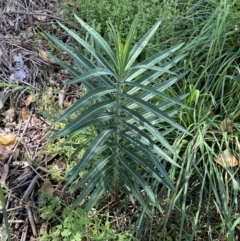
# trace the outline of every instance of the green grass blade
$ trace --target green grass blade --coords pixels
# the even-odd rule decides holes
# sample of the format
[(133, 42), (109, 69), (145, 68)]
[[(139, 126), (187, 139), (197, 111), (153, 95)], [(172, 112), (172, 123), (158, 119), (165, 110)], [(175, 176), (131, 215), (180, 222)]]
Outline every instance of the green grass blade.
[(7, 211), (6, 206), (4, 195), (4, 194), (1, 184), (0, 185), (0, 209), (2, 209), (4, 221), (6, 231), (8, 239), (8, 241), (11, 241), (10, 224), (9, 226)]

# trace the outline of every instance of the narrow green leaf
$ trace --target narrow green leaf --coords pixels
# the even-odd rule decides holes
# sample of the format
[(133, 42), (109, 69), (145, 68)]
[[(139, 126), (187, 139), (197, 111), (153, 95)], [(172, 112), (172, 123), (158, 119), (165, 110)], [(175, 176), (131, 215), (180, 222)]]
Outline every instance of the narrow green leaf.
[[(76, 158), (80, 151), (82, 151), (85, 147), (86, 149), (88, 145), (91, 140), (91, 138), (88, 138), (88, 139), (78, 146), (71, 156), (69, 160), (68, 161), (70, 162), (74, 160)], [(72, 143), (71, 146), (73, 146)]]
[[(136, 80), (133, 80), (144, 85), (146, 85), (152, 82), (158, 77), (160, 77), (163, 73), (164, 72), (160, 72), (153, 70), (146, 73)], [(186, 55), (180, 55), (182, 56), (178, 56), (170, 61), (162, 65), (161, 68), (163, 68), (167, 70), (171, 68), (176, 65), (179, 61), (183, 59)], [(131, 80), (136, 77), (138, 77), (137, 72), (136, 70), (133, 70), (133, 73), (129, 74), (125, 81)], [(138, 91), (138, 88), (135, 87), (127, 92), (128, 94), (132, 94)], [(141, 71), (138, 73), (140, 73), (144, 72), (140, 70), (137, 71)]]
[(133, 42), (133, 41), (135, 34), (138, 22), (138, 15), (135, 16), (137, 17), (135, 17), (127, 36), (126, 42), (125, 42), (123, 50), (123, 66), (125, 67), (127, 64), (129, 58), (130, 52)]
[(75, 55), (76, 56), (78, 57), (73, 59), (79, 64), (77, 65), (82, 65), (82, 69), (84, 69), (84, 72), (81, 73), (84, 73), (89, 70), (91, 70), (97, 68), (97, 66), (86, 57), (82, 54), (80, 53), (78, 49), (73, 49), (73, 51)]
[[(177, 74), (173, 72), (165, 68), (164, 68), (157, 66), (139, 64), (131, 68), (131, 70), (138, 70), (142, 71), (149, 70), (154, 70), (159, 72), (166, 73), (174, 75), (175, 75)], [(126, 82), (129, 82), (131, 79), (132, 78), (128, 78)]]
[(154, 88), (155, 88), (159, 91), (161, 92), (167, 89), (169, 89), (169, 87), (170, 87), (174, 84), (176, 83), (184, 77), (190, 72), (188, 71), (186, 71), (182, 73), (167, 80), (159, 84), (154, 86)]
[(60, 121), (68, 117), (72, 114), (77, 111), (80, 111), (80, 109), (93, 101), (99, 98), (100, 97), (112, 92), (116, 91), (116, 89), (115, 88), (107, 87), (100, 87), (88, 92), (75, 103), (67, 110), (66, 109), (65, 113), (57, 120)]
[(97, 203), (104, 193), (105, 193), (110, 190), (110, 186), (112, 181), (112, 176), (111, 172), (105, 172), (107, 173), (103, 173), (101, 178), (95, 189), (92, 194), (90, 198), (85, 207), (86, 212), (87, 211), (90, 211)]
[(146, 119), (140, 114), (137, 112), (133, 110), (129, 109), (126, 107), (122, 107), (122, 109), (125, 113), (129, 115), (137, 121), (138, 121), (140, 125), (144, 127), (144, 129), (145, 129), (153, 135), (161, 144), (175, 155), (177, 155), (173, 148), (166, 140), (156, 128)]
[(116, 65), (116, 59), (113, 52), (108, 44), (103, 37), (99, 34), (91, 27), (86, 23), (80, 19), (77, 15), (74, 14), (74, 15), (76, 19), (81, 25), (82, 27), (86, 29), (86, 30), (95, 40), (98, 45), (101, 46), (104, 51), (111, 60), (115, 67)]
[(123, 94), (124, 97), (131, 100), (144, 109), (150, 112), (151, 112), (160, 118), (161, 118), (168, 123), (173, 127), (174, 127), (179, 130), (189, 135), (191, 135), (187, 130), (177, 123), (177, 122), (170, 118), (164, 113), (156, 107), (153, 105), (138, 98), (137, 97), (126, 94)]
[(103, 102), (98, 102), (90, 107), (84, 112), (80, 115), (73, 121), (66, 125), (64, 129), (56, 133), (52, 136), (52, 139), (54, 139), (67, 135), (72, 132), (78, 129), (90, 120), (91, 120), (97, 116), (98, 116), (103, 112), (108, 109), (112, 107), (115, 103), (114, 101), (101, 101)]
[[(160, 61), (164, 59), (170, 55), (175, 51), (179, 49), (182, 45), (181, 43), (180, 45), (172, 47), (173, 48), (168, 49), (154, 55), (143, 61), (139, 64), (131, 68), (131, 70), (125, 80), (127, 82), (131, 81), (136, 77), (143, 73), (147, 70), (149, 69), (150, 70), (160, 72), (161, 74), (169, 72), (172, 74), (175, 74), (169, 71), (170, 67), (172, 67), (172, 64), (170, 65), (165, 64), (160, 67), (158, 66), (154, 66), (159, 63), (160, 63)], [(182, 58), (186, 56), (187, 55), (181, 55)], [(174, 64), (176, 65), (176, 61)], [(139, 66), (143, 66), (142, 68)]]
[(90, 127), (88, 126), (94, 125), (100, 130), (107, 129), (111, 127), (111, 128), (115, 128), (116, 126), (116, 124), (111, 122), (110, 123), (107, 121), (110, 121), (114, 119), (116, 115), (117, 114), (110, 112), (112, 113), (106, 112), (108, 113), (103, 112), (105, 113), (100, 114), (100, 116), (98, 116), (83, 123), (79, 125), (78, 129), (80, 129), (82, 130), (86, 128), (87, 129)]
[(74, 77), (75, 77), (81, 74), (80, 72), (64, 62), (57, 58), (53, 55), (49, 53), (48, 52), (48, 56), (52, 59), (64, 69), (68, 71), (68, 73), (72, 75)]
[[(121, 171), (119, 176), (120, 178), (120, 182), (122, 186), (123, 189), (125, 189), (125, 192), (131, 194), (133, 194), (136, 199), (137, 199), (142, 206), (143, 207), (148, 206), (148, 205), (147, 201), (145, 201), (142, 195), (142, 194), (137, 188), (134, 184), (134, 182), (129, 176), (128, 174), (123, 171)], [(148, 207), (147, 207), (146, 211), (149, 215), (151, 213)], [(131, 190), (131, 192), (128, 191)]]
[[(129, 131), (130, 130), (132, 135), (134, 134), (139, 141), (145, 145), (149, 147), (150, 151), (151, 150), (159, 156), (173, 165), (179, 167), (180, 169), (180, 166), (174, 161), (160, 148), (152, 141), (159, 141), (159, 138), (158, 138), (154, 136), (150, 139), (145, 133), (146, 132), (142, 131), (133, 125), (123, 122), (123, 123)], [(178, 156), (173, 147), (170, 150), (170, 152), (174, 154), (177, 158)], [(168, 144), (163, 135), (161, 135), (164, 140), (166, 141), (167, 145), (172, 146)], [(127, 132), (126, 134), (128, 134)]]
[(86, 73), (81, 75), (74, 79), (67, 82), (66, 84), (68, 85), (75, 84), (80, 82), (84, 82), (85, 84), (86, 80), (96, 77), (103, 75), (105, 76), (107, 75), (111, 75), (112, 77), (113, 73), (105, 69), (100, 68), (96, 68), (92, 70), (90, 70)]
[[(88, 172), (84, 176), (78, 183), (73, 186), (72, 185), (69, 189), (70, 192), (73, 192), (78, 189), (82, 186), (86, 184), (86, 183), (90, 181), (93, 182), (92, 178), (96, 179), (98, 176), (100, 171), (109, 161), (109, 160), (112, 156), (112, 154), (108, 154), (98, 160)], [(100, 175), (101, 177), (101, 174)]]
[(135, 87), (139, 87), (138, 88), (147, 92), (153, 93), (150, 95), (153, 96), (157, 96), (155, 95), (162, 97), (162, 98), (179, 105), (185, 108), (189, 108), (181, 102), (180, 102), (177, 100), (170, 97), (159, 91), (158, 92), (157, 86), (151, 87), (140, 84), (136, 82), (128, 82), (125, 84), (130, 85)]
[(45, 36), (50, 40), (58, 47), (69, 54), (72, 58), (80, 63), (82, 62), (82, 59), (78, 56), (73, 48), (66, 44), (64, 44), (64, 43), (53, 36), (45, 32), (44, 31)]
[[(133, 152), (129, 149), (128, 148), (121, 145), (120, 144), (120, 148), (133, 160), (140, 165), (151, 174), (152, 177), (156, 178), (160, 183), (164, 183), (164, 185), (170, 187), (173, 191), (174, 189), (174, 188), (173, 184), (164, 168), (162, 167), (161, 171), (159, 171), (160, 173), (157, 172), (152, 166), (153, 165), (149, 165), (148, 161), (147, 161), (140, 156), (135, 153), (133, 155)], [(154, 158), (153, 164), (155, 164), (155, 160)]]
[(73, 204), (73, 208), (77, 207), (85, 198), (86, 200), (89, 194), (100, 182), (101, 176), (102, 178), (105, 174), (107, 177), (106, 173), (111, 167), (106, 166), (105, 168), (104, 168), (100, 171), (99, 172), (96, 177), (93, 177), (93, 180), (90, 182), (88, 184), (81, 192), (81, 193), (77, 198), (75, 202)]
[[(90, 61), (90, 60), (84, 57), (81, 53), (77, 52), (77, 50), (74, 50), (75, 53), (78, 58), (78, 59), (74, 61), (77, 62), (80, 60), (81, 60), (80, 65), (83, 65), (83, 68), (86, 70), (82, 73), (87, 73), (85, 72), (89, 70), (93, 70), (99, 67), (95, 65)], [(105, 84), (105, 86), (114, 86), (112, 82), (108, 77), (109, 76), (101, 75), (97, 77), (101, 82), (101, 84)], [(83, 83), (87, 86), (89, 81), (93, 82), (91, 79), (88, 79), (88, 81), (86, 81)], [(112, 72), (111, 68), (107, 69), (106, 67), (106, 70)], [(76, 80), (76, 79), (79, 75), (75, 78), (75, 82)], [(95, 85), (97, 84), (94, 81)]]
[(140, 186), (144, 189), (146, 193), (154, 205), (159, 206), (158, 202), (154, 194), (147, 184), (138, 172), (135, 171), (137, 170), (135, 170), (123, 160), (122, 159), (120, 164), (125, 168), (125, 170), (133, 176), (136, 182), (138, 182)]
[[(163, 170), (164, 170), (159, 160), (156, 156), (154, 152), (153, 151), (153, 146), (148, 147), (144, 145), (144, 144), (137, 140), (131, 137), (130, 135), (126, 134), (121, 134), (121, 135), (124, 139), (128, 141), (135, 147), (137, 151), (138, 149), (143, 152), (144, 152), (159, 170), (160, 172)], [(161, 157), (165, 160), (170, 162), (171, 163), (175, 163), (166, 153), (161, 150), (160, 154), (158, 155)], [(177, 166), (180, 167), (178, 164), (174, 164)], [(168, 160), (169, 158), (170, 160), (170, 161)], [(167, 158), (164, 157), (166, 156)]]
[(72, 183), (74, 179), (78, 176), (80, 172), (84, 170), (85, 167), (91, 159), (95, 157), (99, 154), (100, 154), (101, 149), (99, 148), (104, 144), (107, 139), (113, 132), (113, 130), (104, 130), (97, 136), (88, 148), (81, 159), (78, 163), (71, 171), (69, 174), (70, 176), (68, 180), (65, 185), (65, 187), (66, 187)]
[(130, 53), (130, 58), (125, 68), (125, 70), (128, 70), (132, 65), (140, 54), (144, 48), (148, 43), (151, 38), (154, 34), (159, 26), (161, 22), (162, 21), (157, 21), (152, 27), (140, 40), (133, 48)]
[[(89, 70), (91, 70), (97, 68), (94, 64), (93, 64), (86, 58), (76, 50), (65, 44), (53, 36), (47, 33), (45, 33), (46, 36), (61, 49), (67, 52), (74, 60), (74, 61), (78, 63), (78, 65), (82, 65), (84, 69)], [(59, 60), (50, 54), (48, 55), (55, 61), (65, 68), (75, 77), (79, 76), (79, 72), (76, 70), (75, 70), (60, 60)], [(105, 83), (107, 87), (108, 86), (113, 86), (111, 82), (111, 81), (108, 80), (106, 76), (99, 76), (98, 78), (102, 80), (102, 83)], [(96, 82), (95, 84), (92, 80), (89, 80), (84, 82), (84, 83), (88, 88), (92, 89), (92, 87), (96, 86)]]
[[(108, 66), (109, 68), (109, 64), (105, 65), (108, 62), (102, 57), (100, 59), (98, 54), (97, 56), (96, 50), (91, 46), (91, 45), (81, 38), (80, 38), (78, 34), (77, 34), (73, 31), (69, 29), (65, 26), (59, 22), (57, 21), (60, 26), (71, 36), (81, 45), (93, 56), (102, 64), (100, 65), (106, 67)], [(105, 60), (103, 61), (102, 61), (103, 59)]]

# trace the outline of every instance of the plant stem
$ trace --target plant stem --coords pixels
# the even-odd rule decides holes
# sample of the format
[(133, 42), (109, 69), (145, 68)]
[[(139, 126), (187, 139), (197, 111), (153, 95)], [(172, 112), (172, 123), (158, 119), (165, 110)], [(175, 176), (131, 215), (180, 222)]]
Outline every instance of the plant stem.
[(118, 78), (117, 81), (116, 102), (116, 113), (115, 122), (116, 126), (115, 139), (116, 145), (114, 159), (114, 184), (115, 192), (114, 196), (115, 198), (115, 202), (118, 202), (119, 200), (118, 180), (119, 170), (119, 146), (118, 148), (119, 140), (119, 136), (120, 128), (119, 130), (120, 112), (120, 94), (121, 82), (121, 78)]

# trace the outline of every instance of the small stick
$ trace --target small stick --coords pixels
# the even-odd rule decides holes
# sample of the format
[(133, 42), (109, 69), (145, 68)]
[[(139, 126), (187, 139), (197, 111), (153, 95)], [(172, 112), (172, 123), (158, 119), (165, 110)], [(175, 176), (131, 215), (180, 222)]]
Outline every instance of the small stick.
[(27, 189), (25, 193), (22, 198), (22, 200), (26, 201), (26, 199), (27, 201), (30, 194), (35, 186), (36, 183), (39, 178), (39, 177), (37, 174), (33, 179), (31, 183)]
[(31, 120), (32, 116), (30, 115), (28, 118), (28, 119), (25, 126), (22, 134), (21, 135), (21, 136), (16, 144), (10, 157), (7, 163), (9, 165), (11, 163), (13, 156), (13, 155), (15, 152), (17, 148), (20, 143), (20, 142), (25, 134), (26, 131), (29, 124)]
[(79, 30), (80, 30), (79, 28), (72, 24), (67, 22), (67, 21), (59, 17), (54, 16), (49, 14), (41, 13), (33, 13), (17, 11), (11, 11), (9, 12), (3, 11), (2, 14), (18, 14), (29, 15), (33, 15), (44, 16), (49, 17), (54, 19), (59, 20), (68, 24)]
[(23, 230), (22, 234), (21, 239), (20, 241), (26, 241), (28, 229), (28, 225), (26, 225)]
[(29, 202), (26, 207), (28, 216), (32, 231), (33, 234), (36, 238), (37, 234), (36, 228), (33, 218), (31, 208), (29, 204)]
[(7, 209), (7, 212), (9, 212), (19, 209), (23, 208), (23, 206), (17, 206), (19, 207), (15, 207), (13, 208)]

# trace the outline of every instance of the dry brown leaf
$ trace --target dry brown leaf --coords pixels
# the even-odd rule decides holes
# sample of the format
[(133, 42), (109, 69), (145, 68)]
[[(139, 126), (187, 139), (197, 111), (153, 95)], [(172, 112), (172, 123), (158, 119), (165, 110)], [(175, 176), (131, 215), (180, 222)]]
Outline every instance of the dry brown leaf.
[(41, 10), (37, 16), (36, 14), (36, 18), (41, 21), (42, 21), (46, 20), (47, 16), (47, 11), (45, 10), (42, 11)]
[(13, 108), (11, 108), (7, 110), (5, 114), (5, 123), (11, 123), (15, 120), (16, 116), (15, 111)]
[(44, 60), (48, 61), (53, 64), (56, 62), (54, 61), (50, 58), (48, 56), (47, 52), (41, 49), (39, 49), (39, 54)]
[(224, 131), (230, 133), (234, 132), (233, 131), (233, 121), (227, 117), (221, 122), (221, 127), (223, 130)]
[(238, 160), (227, 150), (226, 150), (220, 154), (217, 158), (213, 158), (214, 161), (220, 165), (224, 167), (233, 167), (238, 165)]
[(9, 42), (10, 41), (14, 43), (18, 42), (17, 41), (16, 37), (14, 35), (7, 33), (5, 36), (6, 40), (7, 38)]
[(48, 228), (47, 222), (43, 222), (41, 225), (39, 232), (39, 233), (41, 236), (45, 233), (47, 232), (47, 228)]
[(4, 146), (9, 146), (15, 144), (17, 135), (14, 133), (10, 133), (8, 134), (4, 134), (0, 135), (0, 144)]
[(28, 96), (24, 102), (26, 106), (28, 106), (33, 102), (35, 101), (35, 96), (32, 94)]
[(57, 170), (59, 171), (57, 172), (61, 172), (60, 173), (64, 171), (66, 167), (66, 165), (63, 161), (59, 160), (57, 160), (53, 163), (55, 164), (53, 165), (56, 169)]
[(1, 179), (0, 180), (0, 184), (5, 185), (6, 180), (9, 172), (9, 168), (8, 164), (4, 164), (0, 169)]
[(67, 0), (67, 4), (70, 6), (76, 6), (76, 2), (71, 0)]
[(48, 194), (52, 194), (54, 191), (53, 185), (52, 184), (50, 180), (46, 179), (42, 185), (41, 187), (41, 191), (42, 191)]
[(28, 110), (26, 109), (28, 108), (23, 107), (21, 110), (21, 114), (23, 121), (29, 120), (28, 119), (30, 115), (30, 111)]
[(41, 49), (39, 49), (39, 54), (43, 59), (48, 60), (48, 56), (46, 52), (47, 51), (45, 51)]
[(16, 149), (13, 153), (12, 151), (12, 156), (13, 160), (17, 160), (20, 154), (20, 150), (18, 149)]
[(4, 163), (10, 156), (12, 153), (12, 147), (9, 146), (9, 147), (4, 146), (0, 145), (0, 162)]

